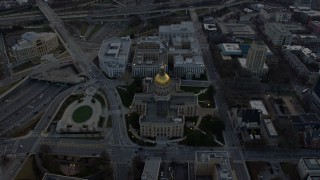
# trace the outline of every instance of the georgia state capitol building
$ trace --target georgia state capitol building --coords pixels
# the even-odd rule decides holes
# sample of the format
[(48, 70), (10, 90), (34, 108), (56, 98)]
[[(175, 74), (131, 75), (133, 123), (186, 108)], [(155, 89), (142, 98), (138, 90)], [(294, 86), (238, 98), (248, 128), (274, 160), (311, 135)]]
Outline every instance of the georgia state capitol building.
[(139, 120), (140, 126), (140, 135), (143, 137), (165, 137), (169, 138), (176, 137), (183, 137), (184, 131), (185, 117), (193, 117), (198, 115), (198, 101), (197, 97), (192, 93), (188, 92), (184, 92), (180, 90), (181, 80), (177, 78), (178, 79), (171, 79), (169, 75), (165, 71), (165, 67), (161, 65), (160, 72), (153, 78), (144, 78), (143, 83), (144, 92), (135, 94), (132, 104), (132, 109), (140, 114)]

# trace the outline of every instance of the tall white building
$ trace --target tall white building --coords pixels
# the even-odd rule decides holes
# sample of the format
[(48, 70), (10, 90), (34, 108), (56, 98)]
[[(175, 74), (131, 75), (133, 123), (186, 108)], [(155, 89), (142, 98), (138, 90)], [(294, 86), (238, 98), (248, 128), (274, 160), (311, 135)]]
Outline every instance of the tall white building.
[(188, 21), (184, 21), (180, 23), (182, 24), (172, 24), (168, 26), (159, 26), (159, 36), (161, 39), (165, 39), (169, 40), (173, 38), (180, 37), (186, 39), (190, 38), (194, 38), (195, 34), (195, 30), (194, 27), (193, 22)]
[(290, 31), (286, 29), (286, 28), (283, 24), (275, 23), (267, 23), (265, 26), (265, 32), (266, 34), (271, 40), (275, 46), (290, 45), (293, 39), (293, 36)]
[(116, 38), (107, 39), (104, 41), (99, 50), (98, 55), (100, 68), (110, 77), (118, 77), (122, 76), (125, 72), (128, 59), (130, 55), (131, 43), (131, 41), (129, 37), (114, 37)]
[[(134, 77), (152, 77), (156, 75), (159, 71), (159, 67), (162, 65), (167, 65), (168, 63), (168, 56), (167, 51), (166, 44), (156, 36), (151, 36), (147, 37), (143, 37), (138, 40), (132, 64), (132, 73)], [(165, 66), (165, 67), (167, 71), (167, 66)]]
[(252, 76), (261, 77), (265, 72), (264, 70), (265, 62), (267, 55), (267, 48), (265, 44), (261, 41), (254, 41), (248, 52), (247, 59), (247, 67), (250, 72)]
[(40, 63), (40, 59), (42, 55), (47, 54), (55, 50), (59, 45), (58, 39), (56, 34), (54, 33), (41, 33), (31, 32), (27, 32), (21, 35), (22, 39), (18, 41), (18, 43), (13, 46), (12, 45), (12, 49), (13, 55), (16, 60), (17, 61), (13, 62), (13, 66), (17, 65), (30, 61), (34, 64), (36, 64)]

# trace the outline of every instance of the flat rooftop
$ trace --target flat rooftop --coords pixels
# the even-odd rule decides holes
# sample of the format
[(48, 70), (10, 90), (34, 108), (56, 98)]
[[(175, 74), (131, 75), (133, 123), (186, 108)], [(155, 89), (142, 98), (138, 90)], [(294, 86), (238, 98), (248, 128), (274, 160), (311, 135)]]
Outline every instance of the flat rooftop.
[(278, 136), (277, 132), (271, 120), (269, 119), (265, 119), (263, 120), (265, 125), (266, 125), (268, 132), (269, 135), (272, 136)]
[(308, 123), (320, 123), (320, 119), (318, 115), (315, 113), (304, 113), (300, 114), (301, 119), (302, 117), (303, 122)]
[(215, 164), (216, 172), (217, 172), (216, 177), (220, 180), (230, 180), (234, 179), (232, 173), (231, 165), (230, 164), (228, 154), (226, 151), (196, 151), (195, 154), (195, 159), (196, 163), (195, 166), (197, 166), (197, 164), (202, 164), (213, 163)]
[(219, 23), (218, 26), (220, 27), (221, 31), (223, 34), (227, 34), (231, 33), (236, 36), (237, 35), (255, 35), (256, 33), (251, 26), (247, 25), (248, 24), (234, 23)]
[(309, 170), (320, 170), (319, 160), (315, 158), (303, 158), (303, 160)]
[(161, 161), (161, 158), (159, 157), (149, 157), (147, 158), (146, 158), (144, 167), (143, 172), (141, 176), (141, 180), (158, 180), (159, 173)]
[(266, 26), (277, 31), (285, 35), (291, 35), (291, 32), (287, 29), (285, 25), (278, 23), (269, 23), (265, 25), (268, 25)]
[(262, 113), (262, 114), (267, 116), (268, 115), (269, 115), (267, 110), (266, 109), (265, 105), (264, 104), (261, 100), (253, 100), (249, 101), (251, 108), (260, 110)]
[(159, 26), (159, 31), (160, 35), (162, 33), (174, 32), (178, 32), (185, 33), (185, 32), (190, 33), (195, 33), (195, 31), (194, 27), (193, 22), (189, 21), (182, 21), (181, 24), (173, 24), (166, 26)]
[(240, 50), (239, 44), (235, 43), (223, 43), (222, 45), (221, 43), (221, 48), (222, 48), (227, 52), (231, 52), (236, 53), (234, 52), (241, 53), (241, 48)]
[(131, 41), (129, 37), (115, 37), (113, 38), (104, 40), (99, 50), (98, 54), (100, 63), (102, 63), (109, 67), (115, 67), (113, 68), (119, 67), (123, 67), (126, 65), (130, 50), (131, 46)]

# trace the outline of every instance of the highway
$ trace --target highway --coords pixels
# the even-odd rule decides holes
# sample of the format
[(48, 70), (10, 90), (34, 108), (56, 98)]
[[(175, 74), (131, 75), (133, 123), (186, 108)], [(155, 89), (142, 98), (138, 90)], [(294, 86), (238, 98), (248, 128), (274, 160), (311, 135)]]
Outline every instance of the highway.
[[(46, 3), (38, 0), (37, 3), (39, 7), (48, 19), (53, 27), (64, 41), (74, 63), (79, 65), (83, 71), (90, 78), (90, 82), (81, 84), (70, 88), (64, 91), (55, 97), (50, 104), (45, 113), (31, 135), (18, 140), (9, 140), (0, 145), (0, 153), (5, 154), (15, 154), (24, 157), (29, 153), (37, 152), (42, 143), (51, 147), (52, 153), (64, 155), (97, 156), (103, 151), (107, 151), (111, 156), (111, 160), (112, 164), (130, 164), (131, 158), (137, 154), (141, 156), (160, 156), (166, 162), (172, 161), (193, 162), (194, 158), (195, 152), (201, 150), (226, 150), (230, 157), (230, 161), (236, 172), (238, 179), (250, 179), (244, 162), (247, 160), (251, 161), (258, 160), (283, 161), (296, 162), (303, 156), (314, 156), (319, 155), (318, 151), (305, 150), (297, 151), (291, 151), (273, 150), (265, 149), (261, 151), (242, 150), (238, 139), (231, 126), (228, 116), (228, 106), (225, 100), (223, 92), (220, 85), (220, 77), (215, 70), (210, 52), (203, 32), (199, 32), (198, 38), (203, 51), (209, 82), (216, 88), (215, 101), (217, 107), (220, 115), (224, 120), (226, 127), (224, 134), (226, 145), (223, 147), (187, 147), (179, 145), (172, 145), (168, 147), (144, 147), (144, 150), (138, 151), (138, 146), (132, 143), (127, 134), (124, 115), (128, 110), (122, 106), (120, 98), (115, 88), (119, 83), (116, 81), (108, 80), (97, 67), (93, 64), (89, 55), (82, 51), (82, 45), (77, 44), (65, 28), (61, 20)], [(113, 127), (112, 129), (114, 144), (107, 139), (95, 140), (58, 138), (50, 137), (43, 137), (43, 133), (46, 129), (63, 99), (80, 87), (88, 86), (90, 84), (100, 85), (107, 96), (111, 114)], [(190, 13), (192, 19), (195, 25), (196, 29), (200, 29), (201, 25), (195, 12), (195, 8), (191, 8)], [(21, 167), (16, 162), (8, 168), (8, 172), (15, 172)], [(181, 84), (192, 86), (196, 84), (193, 82), (185, 81)], [(196, 85), (206, 87), (208, 82), (201, 82)], [(10, 173), (4, 177), (10, 179), (14, 176)], [(121, 170), (114, 169), (115, 173), (121, 173)], [(40, 66), (36, 71), (42, 71)], [(3, 177), (0, 173), (0, 179)], [(25, 89), (29, 92), (31, 90)]]
[(0, 34), (0, 72), (3, 73), (3, 77), (10, 77), (12, 73), (12, 71), (9, 64), (9, 57), (8, 59), (5, 43), (4, 38), (2, 34)]
[[(104, 18), (120, 16), (128, 17), (130, 15), (137, 15), (141, 14), (143, 15), (156, 13), (160, 13), (167, 14), (164, 12), (173, 12), (183, 10), (193, 9), (194, 10), (207, 8), (211, 10), (222, 9), (220, 8), (235, 6), (245, 3), (251, 2), (251, 0), (243, 0), (245, 1), (234, 2), (229, 4), (215, 5), (209, 5), (193, 7), (172, 7), (160, 8), (164, 5), (162, 4), (149, 5), (145, 6), (131, 7), (117, 8), (117, 9), (86, 13), (87, 12), (82, 12), (75, 14), (69, 14), (59, 15), (59, 18), (63, 19), (84, 18), (88, 18), (92, 19), (99, 18)], [(25, 21), (35, 19), (44, 19), (43, 15), (33, 14), (28, 15), (22, 15), (15, 16), (5, 17), (0, 17), (3, 26), (6, 22), (10, 23), (21, 20)], [(48, 13), (54, 11), (47, 9), (48, 5), (46, 3), (37, 1), (38, 6), (41, 5), (41, 11)], [(185, 2), (181, 2), (178, 4), (186, 4)], [(57, 14), (55, 18), (57, 19)], [(51, 23), (50, 19), (49, 20)]]
[(3, 116), (0, 117), (0, 122), (1, 128), (0, 135), (3, 135), (11, 131), (16, 128), (21, 127), (30, 122), (36, 115), (40, 113), (45, 109), (46, 109), (49, 103), (59, 92), (63, 90), (63, 87), (54, 85), (43, 82), (37, 82), (33, 81), (21, 87), (23, 88), (17, 91), (19, 92), (15, 92), (5, 99), (3, 101), (0, 106), (0, 111)]

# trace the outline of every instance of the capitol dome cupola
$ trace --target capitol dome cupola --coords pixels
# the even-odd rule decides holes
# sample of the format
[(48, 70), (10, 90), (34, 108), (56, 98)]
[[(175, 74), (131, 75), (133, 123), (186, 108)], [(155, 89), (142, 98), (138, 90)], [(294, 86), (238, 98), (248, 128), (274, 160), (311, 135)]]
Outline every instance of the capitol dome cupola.
[(165, 72), (165, 67), (163, 66), (160, 67), (160, 72), (155, 76), (154, 81), (156, 85), (165, 86), (169, 84), (170, 84), (170, 79), (169, 75)]
[(155, 76), (154, 81), (155, 89), (155, 93), (157, 96), (156, 100), (157, 99), (160, 99), (165, 100), (163, 99), (169, 100), (170, 96), (171, 88), (171, 80), (169, 76), (165, 71), (165, 67), (163, 66), (160, 67), (160, 72)]

